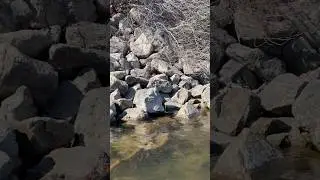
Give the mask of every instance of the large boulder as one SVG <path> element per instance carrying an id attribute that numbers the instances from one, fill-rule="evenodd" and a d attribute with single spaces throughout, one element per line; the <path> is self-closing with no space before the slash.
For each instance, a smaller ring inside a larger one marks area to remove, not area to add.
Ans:
<path id="1" fill-rule="evenodd" d="M 10 45 L 6 44 L 0 44 L 1 64 L 1 74 L 3 75 L 0 79 L 0 97 L 4 98 L 14 93 L 18 87 L 23 85 L 27 86 L 30 90 L 32 94 L 37 105 L 44 105 L 48 99 L 55 91 L 58 85 L 58 75 L 52 66 L 45 62 L 40 61 L 29 57 L 23 54 L 14 47 Z"/>
<path id="2" fill-rule="evenodd" d="M 149 113 L 160 113 L 164 112 L 163 102 L 164 100 L 160 93 L 159 92 L 156 88 L 149 88 L 147 89 L 141 89 L 136 91 L 135 96 L 133 102 L 136 106 L 136 107 L 140 108 L 146 112 Z"/>

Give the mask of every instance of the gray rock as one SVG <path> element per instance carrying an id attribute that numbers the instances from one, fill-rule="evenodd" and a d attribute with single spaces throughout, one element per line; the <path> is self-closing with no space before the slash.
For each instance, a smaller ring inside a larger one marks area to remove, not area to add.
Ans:
<path id="1" fill-rule="evenodd" d="M 130 75 L 129 75 L 125 77 L 125 82 L 126 80 L 127 84 L 131 86 L 137 84 L 142 84 L 140 85 L 145 86 L 149 83 L 148 79 L 141 77 L 137 77 Z"/>
<path id="2" fill-rule="evenodd" d="M 274 147 L 277 148 L 286 147 L 290 146 L 289 135 L 288 133 L 281 133 L 277 134 L 273 134 L 266 137 L 267 141 Z"/>
<path id="3" fill-rule="evenodd" d="M 125 72 L 127 71 L 114 71 L 109 73 L 111 74 L 109 75 L 116 77 L 117 79 L 124 80 L 124 77 L 125 79 L 126 75 L 129 75 Z"/>
<path id="4" fill-rule="evenodd" d="M 112 123 L 116 122 L 117 111 L 116 108 L 115 103 L 110 103 L 110 123 Z"/>
<path id="5" fill-rule="evenodd" d="M 26 135 L 34 150 L 35 154 L 44 154 L 50 152 L 51 150 L 63 147 L 69 144 L 74 137 L 74 130 L 73 125 L 64 120 L 59 120 L 46 117 L 34 117 L 20 122 L 19 124 L 15 125 L 17 131 Z"/>
<path id="6" fill-rule="evenodd" d="M 211 132 L 210 130 L 210 141 L 214 156 L 215 155 L 221 155 L 225 149 L 232 141 L 236 139 L 236 138 L 220 132 L 212 130 Z"/>
<path id="7" fill-rule="evenodd" d="M 125 95 L 128 89 L 128 84 L 124 81 L 122 81 L 113 76 L 110 76 L 110 90 L 111 92 L 117 89 L 119 89 L 120 93 L 123 95 Z"/>
<path id="8" fill-rule="evenodd" d="M 136 68 L 139 69 L 140 67 L 140 63 L 138 58 L 131 52 L 132 53 L 129 53 L 126 57 L 127 60 L 130 64 L 132 68 Z"/>
<path id="9" fill-rule="evenodd" d="M 130 99 L 120 98 L 116 100 L 115 99 L 115 104 L 117 104 L 121 111 L 124 111 L 125 109 L 132 108 L 133 106 L 133 101 Z"/>
<path id="10" fill-rule="evenodd" d="M 123 70 L 128 71 L 132 69 L 131 64 L 124 58 L 120 58 L 119 60 L 120 66 L 120 70 Z"/>
<path id="11" fill-rule="evenodd" d="M 278 114 L 290 114 L 291 112 L 291 107 L 294 102 L 296 97 L 303 87 L 304 87 L 305 83 L 296 76 L 292 74 L 283 74 L 275 78 L 268 84 L 267 84 L 259 94 L 259 96 L 261 100 L 261 104 L 265 110 Z"/>
<path id="12" fill-rule="evenodd" d="M 282 159 L 283 155 L 278 150 L 273 148 L 266 140 L 260 137 L 250 133 L 248 129 L 244 129 L 240 135 L 229 145 L 220 157 L 214 168 L 212 172 L 212 176 L 216 175 L 226 177 L 224 178 L 239 179 L 251 179 L 251 172 L 256 169 L 273 160 Z"/>
<path id="13" fill-rule="evenodd" d="M 11 44 L 11 45 L 16 47 L 20 52 L 24 53 L 24 54 L 34 58 L 39 57 L 39 55 L 45 51 L 53 44 L 55 44 L 59 42 L 60 34 L 62 29 L 58 26 L 53 26 L 48 28 L 39 30 L 23 30 L 12 32 L 0 34 L 0 43 L 6 43 Z M 32 43 L 32 46 L 29 45 Z"/>
<path id="14" fill-rule="evenodd" d="M 142 121 L 146 119 L 147 117 L 147 113 L 143 110 L 139 108 L 131 108 L 124 110 L 124 112 L 119 116 L 122 116 L 121 120 L 125 121 L 127 123 L 125 124 L 130 124 L 135 125 L 139 123 L 139 121 Z"/>
<path id="15" fill-rule="evenodd" d="M 110 19 L 111 24 L 114 26 L 118 27 L 121 20 L 125 18 L 125 15 L 121 13 L 117 13 L 113 15 Z"/>
<path id="16" fill-rule="evenodd" d="M 66 43 L 69 45 L 78 47 L 83 48 L 99 49 L 103 49 L 103 50 L 107 48 L 106 40 L 107 38 L 107 26 L 103 24 L 99 24 L 90 22 L 81 22 L 74 24 L 66 28 L 66 33 L 65 37 L 66 39 Z"/>
<path id="17" fill-rule="evenodd" d="M 13 95 L 7 98 L 2 101 L 0 111 L 2 119 L 3 118 L 8 121 L 19 121 L 36 116 L 38 112 L 37 108 L 35 107 L 32 95 L 29 89 L 25 86 L 20 86 Z"/>
<path id="18" fill-rule="evenodd" d="M 201 83 L 204 84 L 210 83 L 209 77 L 210 75 L 210 62 L 208 61 L 197 61 L 193 59 L 187 59 L 183 61 L 183 70 L 184 74 L 193 78 L 197 80 Z"/>
<path id="19" fill-rule="evenodd" d="M 54 94 L 52 98 L 49 102 L 47 107 L 46 108 L 46 112 L 50 118 L 51 117 L 58 119 L 72 120 L 76 115 L 78 111 L 81 101 L 84 95 L 82 91 L 75 85 L 70 81 L 63 81 L 60 85 L 55 94 Z"/>
<path id="20" fill-rule="evenodd" d="M 181 80 L 178 85 L 180 89 L 181 88 L 184 88 L 190 90 L 192 87 L 192 85 L 190 81 L 182 80 Z"/>
<path id="21" fill-rule="evenodd" d="M 29 26 L 30 20 L 32 19 L 33 13 L 31 9 L 27 3 L 23 0 L 13 0 L 10 4 L 10 10 L 11 8 L 13 18 L 16 20 L 15 24 L 20 24 L 21 27 L 25 27 Z"/>
<path id="22" fill-rule="evenodd" d="M 175 74 L 170 77 L 170 78 L 173 84 L 178 84 L 180 80 L 180 76 L 181 75 Z"/>
<path id="23" fill-rule="evenodd" d="M 217 119 L 213 123 L 216 128 L 220 131 L 226 133 L 230 135 L 236 135 L 247 125 L 251 123 L 257 118 L 260 112 L 259 106 L 260 104 L 259 99 L 252 93 L 248 89 L 238 88 L 230 88 L 227 92 L 223 97 L 221 101 L 221 109 Z"/>
<path id="24" fill-rule="evenodd" d="M 82 143 L 86 146 L 90 147 L 94 147 L 98 149 L 102 149 L 110 157 L 109 147 L 109 143 L 104 142 L 109 141 L 109 137 L 110 121 L 108 117 L 107 112 L 108 107 L 107 106 L 108 102 L 106 102 L 108 89 L 104 87 L 100 88 L 91 90 L 86 94 L 81 103 L 74 125 L 75 129 L 75 133 L 83 137 L 83 141 Z"/>
<path id="25" fill-rule="evenodd" d="M 114 90 L 111 94 L 110 92 L 110 104 L 111 104 L 116 100 L 120 99 L 121 98 L 121 94 L 119 90 L 120 89 L 118 89 Z"/>
<path id="26" fill-rule="evenodd" d="M 180 109 L 177 113 L 175 117 L 178 119 L 183 120 L 180 122 L 185 123 L 187 123 L 191 121 L 189 120 L 193 120 L 200 116 L 200 111 L 196 108 L 195 108 L 193 104 L 189 102 L 188 102 L 183 105 L 182 105 Z"/>
<path id="27" fill-rule="evenodd" d="M 192 97 L 197 98 L 201 97 L 201 95 L 203 92 L 205 88 L 206 87 L 202 85 L 198 85 L 196 86 L 190 90 L 190 92 Z"/>
<path id="28" fill-rule="evenodd" d="M 20 52 L 14 47 L 10 45 L 6 44 L 0 44 L 1 64 L 2 69 L 1 74 L 3 75 L 0 79 L 0 97 L 5 98 L 14 93 L 18 87 L 23 85 L 27 86 L 30 90 L 34 98 L 36 105 L 42 106 L 45 104 L 49 97 L 51 97 L 55 91 L 58 85 L 58 75 L 54 68 L 46 62 L 39 61 L 26 56 Z"/>
<path id="29" fill-rule="evenodd" d="M 156 88 L 151 88 L 147 89 L 143 89 L 137 90 L 133 102 L 136 106 L 136 107 L 140 108 L 146 112 L 149 113 L 160 113 L 164 112 L 163 101 L 164 99 Z"/>
<path id="30" fill-rule="evenodd" d="M 89 69 L 79 74 L 79 76 L 71 82 L 84 94 L 87 93 L 89 90 L 101 87 L 101 84 L 96 73 L 93 69 Z"/>
<path id="31" fill-rule="evenodd" d="M 267 81 L 270 81 L 276 77 L 282 74 L 286 73 L 286 67 L 285 63 L 281 61 L 281 60 L 277 58 L 274 58 L 269 60 L 261 62 L 261 69 L 260 71 L 263 78 L 264 79 Z"/>
<path id="32" fill-rule="evenodd" d="M 120 54 L 125 55 L 128 50 L 128 46 L 126 42 L 118 37 L 114 36 L 112 38 L 111 36 L 110 43 L 110 53 L 122 53 Z"/>
<path id="33" fill-rule="evenodd" d="M 131 99 L 132 101 L 134 97 L 137 90 L 141 89 L 141 85 L 139 84 L 138 84 L 134 85 L 134 86 L 129 88 L 126 95 L 125 96 L 126 99 Z"/>
<path id="34" fill-rule="evenodd" d="M 206 85 L 204 88 L 204 89 L 201 95 L 201 98 L 202 102 L 206 105 L 204 106 L 210 109 L 211 108 L 210 103 L 210 96 L 211 92 L 210 89 L 210 85 Z"/>
<path id="35" fill-rule="evenodd" d="M 175 102 L 171 100 L 167 101 L 164 103 L 164 105 L 166 112 L 170 112 L 175 111 L 180 109 L 182 105 L 179 103 Z"/>
<path id="36" fill-rule="evenodd" d="M 109 55 L 106 51 L 90 49 L 86 49 L 68 45 L 62 44 L 56 44 L 52 46 L 51 47 L 49 51 L 49 58 L 51 63 L 55 65 L 58 69 L 66 69 L 77 68 L 85 66 L 89 68 L 93 68 L 95 69 L 97 73 L 104 74 L 108 74 L 105 69 L 109 69 Z"/>
<path id="37" fill-rule="evenodd" d="M 148 65 L 143 69 L 138 69 L 136 68 L 131 70 L 130 73 L 131 75 L 137 77 L 150 78 L 151 76 L 151 71 L 149 66 Z"/>
<path id="38" fill-rule="evenodd" d="M 294 118 L 278 117 L 280 118 L 260 118 L 252 124 L 250 128 L 250 132 L 261 135 L 265 137 L 270 135 L 282 133 L 289 133 L 293 127 L 294 128 L 295 128 L 294 124 L 296 123 Z"/>
<path id="39" fill-rule="evenodd" d="M 154 77 L 150 78 L 148 85 L 147 83 L 147 88 L 151 88 L 153 87 L 157 88 L 160 92 L 166 93 L 170 93 L 172 90 L 172 85 L 170 81 L 168 81 L 168 79 L 166 75 L 164 74 L 159 74 L 161 75 L 152 76 Z"/>
<path id="40" fill-rule="evenodd" d="M 173 97 L 172 96 L 171 100 L 178 103 L 182 105 L 186 103 L 189 100 L 190 96 L 190 91 L 186 90 L 188 89 L 182 88 L 181 89 L 177 91 Z"/>
<path id="41" fill-rule="evenodd" d="M 130 50 L 139 58 L 146 58 L 152 53 L 153 49 L 152 41 L 151 41 L 148 39 L 146 34 L 142 33 L 138 38 L 136 41 L 130 43 Z"/>
<path id="42" fill-rule="evenodd" d="M 92 179 L 102 179 L 107 177 L 107 170 L 106 168 L 109 163 L 109 158 L 104 152 L 97 148 L 89 147 L 85 147 L 77 146 L 79 147 L 67 148 L 63 148 L 52 151 L 41 160 L 40 163 L 28 171 L 27 179 L 57 179 L 57 177 L 65 177 L 66 179 L 75 180 L 75 179 L 82 180 L 89 178 Z"/>
<path id="43" fill-rule="evenodd" d="M 151 55 L 154 57 L 149 56 L 151 57 L 148 58 L 152 59 L 151 64 L 151 68 L 160 73 L 163 73 L 167 75 L 168 76 L 173 76 L 174 74 L 181 75 L 182 75 L 181 71 L 179 71 L 176 67 L 171 65 L 170 63 L 165 61 L 161 59 L 155 55 Z"/>

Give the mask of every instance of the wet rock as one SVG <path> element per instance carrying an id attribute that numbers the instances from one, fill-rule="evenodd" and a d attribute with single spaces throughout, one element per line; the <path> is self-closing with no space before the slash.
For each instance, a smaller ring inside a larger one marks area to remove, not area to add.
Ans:
<path id="1" fill-rule="evenodd" d="M 147 83 L 147 88 L 155 87 L 156 88 L 160 91 L 158 92 L 169 93 L 172 91 L 172 85 L 170 81 L 168 81 L 168 77 L 164 74 L 159 74 L 161 75 L 152 76 L 154 77 L 150 78 L 148 85 Z"/>
<path id="2" fill-rule="evenodd" d="M 225 82 L 223 83 L 228 84 L 235 83 L 240 85 L 243 87 L 247 87 L 251 89 L 254 89 L 258 87 L 258 80 L 256 76 L 243 64 L 239 62 L 232 59 L 225 64 L 223 66 L 219 72 L 220 77 L 220 81 Z"/>
<path id="3" fill-rule="evenodd" d="M 106 74 L 106 69 L 109 69 L 109 54 L 106 52 L 101 50 L 87 49 L 77 47 L 63 44 L 56 44 L 52 46 L 51 47 L 49 51 L 49 58 L 51 63 L 59 69 L 64 69 L 79 68 L 85 66 L 88 68 L 93 68 L 95 69 L 97 73 Z"/>
<path id="4" fill-rule="evenodd" d="M 7 121 L 19 121 L 36 116 L 38 112 L 37 108 L 35 107 L 32 95 L 29 89 L 25 86 L 22 86 L 17 89 L 15 93 L 2 101 L 0 111 L 2 119 L 3 118 Z"/>
<path id="5" fill-rule="evenodd" d="M 296 76 L 288 73 L 289 74 L 283 74 L 275 78 L 268 84 L 267 84 L 259 94 L 259 96 L 261 100 L 261 104 L 266 111 L 272 112 L 276 114 L 291 114 L 291 107 L 294 102 L 296 97 L 299 93 L 305 84 L 303 81 Z"/>
<path id="6" fill-rule="evenodd" d="M 126 122 L 127 124 L 131 124 L 135 125 L 140 121 L 142 121 L 146 119 L 147 117 L 147 113 L 143 110 L 139 108 L 129 108 L 125 110 L 124 111 L 120 116 L 122 117 L 121 120 Z"/>
<path id="7" fill-rule="evenodd" d="M 59 43 L 58 42 L 60 37 L 61 29 L 59 26 L 52 26 L 50 27 L 45 29 L 37 30 L 23 30 L 12 32 L 0 34 L 0 43 L 6 43 L 11 44 L 11 45 L 16 47 L 20 52 L 24 53 L 24 54 L 34 58 L 38 57 L 53 44 Z M 32 46 L 29 45 L 32 44 Z"/>
<path id="8" fill-rule="evenodd" d="M 89 70 L 83 72 L 79 74 L 79 76 L 71 82 L 81 91 L 84 94 L 93 89 L 101 87 L 101 84 L 96 73 L 93 69 L 89 69 Z"/>
<path id="9" fill-rule="evenodd" d="M 66 28 L 66 33 L 65 37 L 66 39 L 66 43 L 69 45 L 78 47 L 82 48 L 99 49 L 106 49 L 107 47 L 106 41 L 107 37 L 107 26 L 103 24 L 99 24 L 90 22 L 80 22 L 75 24 L 74 24 Z"/>
<path id="10" fill-rule="evenodd" d="M 182 105 L 186 103 L 189 100 L 190 96 L 190 91 L 184 88 L 181 88 L 181 89 L 177 91 L 173 97 L 172 96 L 171 100 L 178 103 Z"/>
<path id="11" fill-rule="evenodd" d="M 220 131 L 226 133 L 230 135 L 236 135 L 247 125 L 253 122 L 258 117 L 260 113 L 259 108 L 260 104 L 259 99 L 256 95 L 250 92 L 249 90 L 241 88 L 231 88 L 223 97 L 221 101 L 221 108 L 220 113 L 217 120 L 213 121 L 214 126 Z"/>
<path id="12" fill-rule="evenodd" d="M 48 99 L 55 91 L 58 85 L 58 75 L 52 66 L 45 62 L 40 61 L 31 58 L 24 55 L 20 52 L 14 47 L 10 45 L 6 44 L 1 44 L 0 48 L 2 72 L 0 73 L 4 75 L 0 79 L 0 97 L 3 98 L 7 97 L 15 92 L 17 88 L 23 85 L 27 86 L 30 90 L 34 98 L 36 104 L 42 106 L 45 104 Z M 41 82 L 41 85 L 38 84 Z"/>
<path id="13" fill-rule="evenodd" d="M 122 53 L 120 54 L 125 55 L 128 50 L 128 46 L 126 42 L 118 37 L 114 36 L 112 38 L 111 36 L 110 43 L 110 53 Z"/>
<path id="14" fill-rule="evenodd" d="M 53 96 L 51 100 L 49 101 L 48 106 L 46 109 L 46 112 L 49 117 L 52 117 L 58 119 L 62 119 L 71 120 L 75 117 L 77 113 L 82 99 L 84 95 L 80 89 L 70 81 L 63 81 L 60 85 L 56 92 Z"/>
<path id="15" fill-rule="evenodd" d="M 128 84 L 124 81 L 122 81 L 113 76 L 110 76 L 110 90 L 111 92 L 117 89 L 119 89 L 120 93 L 123 95 L 125 95 L 128 89 Z"/>
<path id="16" fill-rule="evenodd" d="M 163 98 L 160 94 L 158 90 L 155 88 L 151 88 L 147 89 L 141 89 L 136 92 L 133 102 L 136 106 L 136 107 L 140 108 L 146 112 L 149 113 L 160 113 L 164 112 L 164 108 L 162 104 L 164 99 Z"/>
<path id="17" fill-rule="evenodd" d="M 63 148 L 59 149 L 53 151 L 42 159 L 38 165 L 28 171 L 28 180 L 37 179 L 58 179 L 58 177 L 63 177 L 66 179 L 84 179 L 102 179 L 107 177 L 107 163 L 109 160 L 108 156 L 101 150 L 89 147 L 80 147 L 67 148 Z"/>
<path id="18" fill-rule="evenodd" d="M 222 176 L 226 178 L 237 179 L 251 179 L 251 172 L 256 169 L 271 161 L 283 158 L 281 152 L 274 148 L 264 139 L 260 137 L 250 133 L 248 129 L 244 129 L 240 135 L 229 145 L 220 157 L 213 170 L 212 175 L 218 175 Z"/>
<path id="19" fill-rule="evenodd" d="M 18 132 L 26 135 L 33 149 L 33 153 L 40 154 L 44 154 L 50 152 L 51 150 L 63 147 L 70 143 L 74 136 L 74 130 L 73 126 L 66 121 L 65 120 L 61 120 L 44 117 L 36 117 L 27 119 L 14 126 Z"/>
<path id="20" fill-rule="evenodd" d="M 136 41 L 130 43 L 130 50 L 139 58 L 146 58 L 152 53 L 153 49 L 152 41 L 148 40 L 147 35 L 146 36 L 143 32 L 138 38 Z"/>
<path id="21" fill-rule="evenodd" d="M 262 76 L 264 80 L 269 81 L 273 80 L 276 77 L 282 74 L 286 73 L 286 66 L 284 62 L 277 58 L 274 58 L 269 60 L 261 62 L 261 69 L 260 71 Z"/>
<path id="22" fill-rule="evenodd" d="M 82 142 L 85 146 L 101 149 L 110 156 L 109 148 L 109 143 L 104 143 L 109 140 L 109 129 L 110 125 L 109 118 L 107 118 L 107 108 L 108 110 L 106 98 L 108 90 L 104 87 L 100 88 L 91 90 L 86 94 L 81 103 L 74 125 L 75 129 L 75 133 L 76 133 L 81 137 L 83 137 Z"/>
<path id="23" fill-rule="evenodd" d="M 200 111 L 196 108 L 194 106 L 191 102 L 188 102 L 183 105 L 182 105 L 180 109 L 177 113 L 175 117 L 182 120 L 182 123 L 187 123 L 191 120 L 193 120 L 200 116 Z"/>

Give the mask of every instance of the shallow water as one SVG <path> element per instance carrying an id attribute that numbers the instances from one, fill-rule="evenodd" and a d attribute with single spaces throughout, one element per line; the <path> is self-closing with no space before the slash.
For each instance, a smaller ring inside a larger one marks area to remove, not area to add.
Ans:
<path id="1" fill-rule="evenodd" d="M 122 162 L 111 171 L 111 179 L 114 180 L 206 180 L 210 179 L 210 149 L 209 140 L 210 140 L 208 128 L 189 126 L 185 126 L 178 130 L 170 133 L 168 142 L 163 146 L 156 149 L 148 150 L 141 150 L 133 157 L 128 160 Z M 110 157 L 113 159 L 117 157 Z"/>

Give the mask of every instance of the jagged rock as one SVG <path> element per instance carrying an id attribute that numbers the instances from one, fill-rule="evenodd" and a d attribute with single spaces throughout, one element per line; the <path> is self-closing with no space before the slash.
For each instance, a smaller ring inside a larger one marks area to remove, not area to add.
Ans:
<path id="1" fill-rule="evenodd" d="M 227 25 L 232 23 L 233 19 L 233 12 L 230 5 L 231 4 L 229 1 L 225 0 L 220 0 L 218 5 L 214 6 L 210 6 L 210 12 L 212 16 L 210 19 L 213 25 L 214 24 L 215 24 L 220 27 L 223 28 Z"/>
<path id="2" fill-rule="evenodd" d="M 121 98 L 121 94 L 119 90 L 120 89 L 118 89 L 114 90 L 111 94 L 110 92 L 110 104 L 111 104 L 116 100 L 120 99 Z"/>
<path id="3" fill-rule="evenodd" d="M 186 59 L 188 60 L 184 60 L 182 64 L 183 64 L 183 70 L 184 74 L 193 78 L 199 81 L 200 83 L 205 84 L 209 83 L 210 67 L 210 62 L 208 61 L 197 61 L 193 59 Z"/>
<path id="4" fill-rule="evenodd" d="M 130 50 L 139 58 L 146 58 L 152 53 L 153 49 L 152 41 L 148 40 L 147 36 L 143 33 L 138 37 L 139 38 L 135 41 L 130 43 Z"/>
<path id="5" fill-rule="evenodd" d="M 175 111 L 180 109 L 182 105 L 179 103 L 175 102 L 171 100 L 167 101 L 164 103 L 164 105 L 166 112 L 168 112 Z"/>
<path id="6" fill-rule="evenodd" d="M 126 109 L 131 108 L 133 107 L 133 103 L 131 99 L 120 98 L 116 100 L 115 99 L 115 104 L 117 104 L 121 111 L 124 111 Z"/>
<path id="7" fill-rule="evenodd" d="M 162 104 L 164 99 L 156 88 L 151 88 L 147 89 L 143 89 L 137 90 L 134 98 L 133 102 L 136 106 L 136 107 L 140 108 L 146 112 L 149 113 L 160 113 L 164 112 L 164 108 Z"/>
<path id="8" fill-rule="evenodd" d="M 126 57 L 127 61 L 128 61 L 132 68 L 138 68 L 136 69 L 140 68 L 140 63 L 138 58 L 131 52 L 132 53 L 129 53 Z"/>
<path id="9" fill-rule="evenodd" d="M 46 117 L 33 117 L 35 118 L 30 118 L 20 122 L 19 124 L 15 125 L 15 127 L 20 134 L 25 134 L 27 138 L 33 149 L 33 153 L 40 154 L 44 154 L 50 152 L 51 150 L 63 147 L 70 143 L 74 136 L 74 130 L 73 126 L 66 121 L 62 120 L 54 119 Z"/>
<path id="10" fill-rule="evenodd" d="M 250 179 L 251 174 L 252 170 L 256 169 L 271 161 L 283 158 L 281 152 L 274 148 L 264 139 L 260 137 L 250 133 L 248 129 L 244 129 L 240 135 L 229 145 L 220 157 L 213 170 L 212 175 L 220 175 L 226 178 L 239 179 Z"/>
<path id="11" fill-rule="evenodd" d="M 63 81 L 60 85 L 56 92 L 53 96 L 51 100 L 49 101 L 48 106 L 46 109 L 46 112 L 50 118 L 51 117 L 58 119 L 62 119 L 71 120 L 75 117 L 77 113 L 82 99 L 84 95 L 80 89 L 70 81 Z"/>
<path id="12" fill-rule="evenodd" d="M 146 79 L 142 77 L 137 77 L 130 75 L 129 75 L 125 77 L 125 80 L 127 84 L 131 86 L 137 84 L 142 84 L 140 85 L 145 86 L 149 83 L 148 79 Z"/>
<path id="13" fill-rule="evenodd" d="M 118 37 L 114 36 L 110 39 L 110 53 L 122 53 L 120 54 L 125 55 L 128 50 L 128 46 L 126 42 Z"/>
<path id="14" fill-rule="evenodd" d="M 66 28 L 66 33 L 65 37 L 66 39 L 66 43 L 69 45 L 78 47 L 82 48 L 97 49 L 101 49 L 103 50 L 107 48 L 106 40 L 107 38 L 107 26 L 103 24 L 99 24 L 90 22 L 81 22 L 74 24 Z"/>
<path id="15" fill-rule="evenodd" d="M 53 26 L 48 28 L 39 30 L 23 30 L 12 32 L 11 32 L 0 34 L 0 43 L 6 43 L 11 44 L 11 45 L 16 47 L 21 52 L 28 56 L 36 58 L 49 48 L 52 44 L 54 44 L 58 43 L 60 37 L 61 29 L 59 26 Z M 32 46 L 29 45 L 32 44 Z"/>
<path id="16" fill-rule="evenodd" d="M 147 83 L 147 88 L 155 87 L 156 88 L 160 91 L 158 92 L 169 93 L 172 91 L 172 85 L 170 81 L 168 81 L 168 77 L 164 74 L 159 74 L 161 75 L 152 76 L 154 77 L 150 78 L 148 85 Z"/>
<path id="17" fill-rule="evenodd" d="M 196 86 L 190 90 L 191 96 L 195 98 L 201 97 L 201 95 L 206 87 L 202 85 L 198 85 Z"/>
<path id="18" fill-rule="evenodd" d="M 226 30 L 220 28 L 212 27 L 211 29 L 210 27 L 212 37 L 210 38 L 213 38 L 218 43 L 224 47 L 225 47 L 231 44 L 236 43 L 237 43 L 237 40 L 233 37 L 230 35 L 229 34 Z"/>
<path id="19" fill-rule="evenodd" d="M 310 71 L 306 73 L 304 73 L 299 76 L 303 81 L 308 82 L 309 82 L 320 79 L 320 68 L 317 68 L 317 69 Z"/>
<path id="20" fill-rule="evenodd" d="M 136 68 L 131 70 L 130 73 L 131 75 L 137 77 L 150 78 L 151 76 L 151 70 L 150 66 L 146 65 L 143 69 L 138 69 Z"/>
<path id="21" fill-rule="evenodd" d="M 268 84 L 267 84 L 259 94 L 259 96 L 261 100 L 261 104 L 265 110 L 278 114 L 290 114 L 291 112 L 291 107 L 294 102 L 296 97 L 301 90 L 305 84 L 303 81 L 296 76 L 292 74 L 286 73 L 288 74 L 283 74 L 275 78 Z"/>
<path id="22" fill-rule="evenodd" d="M 151 64 L 151 68 L 157 71 L 157 72 L 166 74 L 168 76 L 173 76 L 174 74 L 181 75 L 182 75 L 181 71 L 179 71 L 176 67 L 171 65 L 170 63 L 160 59 L 156 58 L 152 58 Z"/>
<path id="23" fill-rule="evenodd" d="M 284 133 L 288 133 L 292 130 L 291 129 L 297 127 L 295 126 L 294 125 L 296 120 L 293 118 L 279 117 L 281 118 L 260 118 L 252 124 L 249 131 L 255 134 L 259 134 L 265 136 L 265 137 L 274 134 Z"/>
<path id="24" fill-rule="evenodd" d="M 91 90 L 86 94 L 81 103 L 74 125 L 75 129 L 75 133 L 83 137 L 82 142 L 85 146 L 100 148 L 106 153 L 110 156 L 109 148 L 109 143 L 104 143 L 109 140 L 109 130 L 110 124 L 109 119 L 107 113 L 107 93 L 108 91 L 106 87 L 102 87 L 100 88 Z"/>
<path id="25" fill-rule="evenodd" d="M 117 78 L 117 79 L 124 80 L 124 78 L 125 78 L 127 74 L 126 71 L 112 71 L 114 72 L 110 72 L 110 76 L 113 76 Z"/>
<path id="26" fill-rule="evenodd" d="M 274 147 L 278 148 L 282 148 L 289 147 L 290 145 L 289 134 L 287 133 L 279 133 L 277 134 L 273 134 L 266 137 L 268 142 Z"/>
<path id="27" fill-rule="evenodd" d="M 132 124 L 135 125 L 140 121 L 142 121 L 146 119 L 147 117 L 147 113 L 143 110 L 139 108 L 131 108 L 124 110 L 124 112 L 119 116 L 123 117 L 120 119 L 124 121 L 128 124 Z"/>
<path id="28" fill-rule="evenodd" d="M 179 74 L 175 74 L 171 76 L 170 79 L 171 80 L 173 84 L 179 84 L 180 80 L 180 75 Z"/>
<path id="29" fill-rule="evenodd" d="M 182 105 L 180 109 L 177 113 L 175 117 L 182 120 L 182 123 L 187 123 L 190 121 L 188 120 L 193 120 L 200 116 L 200 111 L 196 108 L 194 106 L 191 102 L 188 102 L 183 105 Z"/>
<path id="30" fill-rule="evenodd" d="M 52 66 L 45 62 L 40 61 L 31 58 L 24 55 L 20 52 L 14 47 L 10 45 L 6 44 L 0 44 L 1 65 L 2 67 L 0 82 L 0 97 L 3 98 L 7 97 L 15 92 L 17 88 L 23 85 L 27 86 L 30 90 L 34 98 L 36 105 L 44 105 L 48 99 L 55 91 L 58 85 L 58 75 Z M 41 85 L 38 84 L 41 83 Z"/>
<path id="31" fill-rule="evenodd" d="M 181 89 L 177 91 L 173 97 L 172 96 L 171 100 L 178 103 L 182 105 L 186 103 L 189 100 L 190 96 L 190 91 L 184 88 L 181 88 Z"/>
<path id="32" fill-rule="evenodd" d="M 40 163 L 27 172 L 27 180 L 40 179 L 58 179 L 63 176 L 66 179 L 74 179 L 83 180 L 88 178 L 91 179 L 103 179 L 107 177 L 108 167 L 109 158 L 104 152 L 99 149 L 90 147 L 85 147 L 77 146 L 79 147 L 67 148 L 63 148 L 52 151 L 41 160 Z"/>
<path id="33" fill-rule="evenodd" d="M 236 138 L 223 133 L 217 131 L 211 130 L 210 133 L 210 141 L 213 153 L 211 154 L 217 155 L 221 155 L 227 146 Z"/>
<path id="34" fill-rule="evenodd" d="M 89 90 L 101 87 L 101 84 L 96 73 L 93 69 L 89 69 L 89 70 L 83 72 L 75 79 L 71 82 L 84 94 L 87 93 Z"/>
<path id="35" fill-rule="evenodd" d="M 141 85 L 139 84 L 138 84 L 134 85 L 134 86 L 129 88 L 126 95 L 125 96 L 126 99 L 132 99 L 132 101 L 134 97 L 137 90 L 141 89 Z"/>
<path id="36" fill-rule="evenodd" d="M 120 93 L 123 95 L 125 95 L 128 89 L 128 84 L 124 81 L 122 81 L 113 76 L 110 76 L 110 90 L 111 92 L 117 89 L 119 89 Z"/>
<path id="37" fill-rule="evenodd" d="M 264 79 L 267 81 L 270 81 L 276 77 L 282 74 L 286 73 L 286 66 L 284 62 L 277 58 L 275 58 L 265 61 L 262 62 L 261 65 L 260 71 L 263 78 Z"/>
<path id="38" fill-rule="evenodd" d="M 66 69 L 77 68 L 85 66 L 88 68 L 93 68 L 95 69 L 97 73 L 106 74 L 108 74 L 107 73 L 106 69 L 109 69 L 109 55 L 106 51 L 90 49 L 86 49 L 68 45 L 64 44 L 54 44 L 56 45 L 52 45 L 49 51 L 49 58 L 51 63 L 59 69 Z"/>
<path id="39" fill-rule="evenodd" d="M 221 109 L 217 119 L 213 123 L 216 128 L 220 131 L 232 135 L 236 135 L 247 125 L 251 123 L 257 118 L 260 113 L 259 109 L 260 101 L 258 97 L 254 94 L 249 91 L 251 90 L 240 88 L 230 88 L 223 97 L 221 101 Z"/>
<path id="40" fill-rule="evenodd" d="M 37 108 L 35 107 L 32 95 L 28 88 L 26 86 L 22 86 L 18 88 L 14 94 L 5 99 L 1 102 L 1 107 L 0 109 L 1 117 L 8 121 L 10 121 L 14 120 L 19 121 L 36 116 L 38 112 Z"/>

